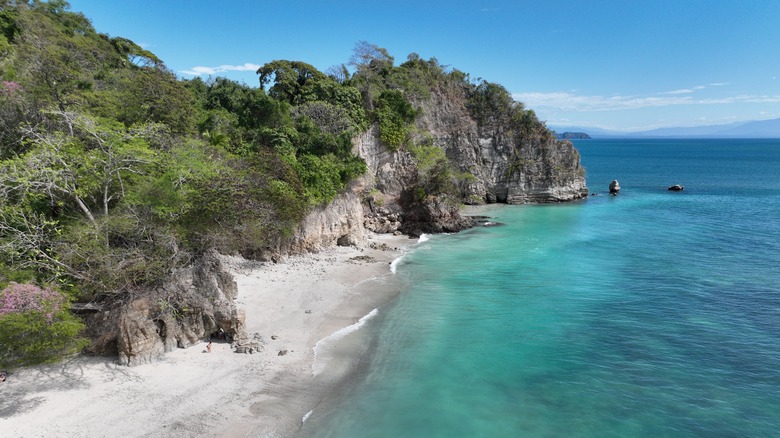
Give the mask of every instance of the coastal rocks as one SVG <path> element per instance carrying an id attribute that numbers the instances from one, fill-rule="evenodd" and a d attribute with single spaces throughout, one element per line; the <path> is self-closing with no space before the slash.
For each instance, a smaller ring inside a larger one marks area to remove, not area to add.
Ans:
<path id="1" fill-rule="evenodd" d="M 617 180 L 613 180 L 609 185 L 609 193 L 615 195 L 616 195 L 620 192 L 621 188 L 618 181 Z"/>
<path id="2" fill-rule="evenodd" d="M 130 295 L 130 299 L 121 299 L 106 305 L 106 309 L 87 316 L 88 335 L 92 341 L 86 352 L 103 355 L 116 355 L 120 364 L 133 366 L 156 361 L 163 354 L 176 348 L 186 348 L 199 342 L 220 329 L 233 338 L 239 336 L 243 331 L 245 316 L 237 310 L 233 301 L 237 293 L 237 285 L 216 252 L 207 252 L 187 268 L 175 272 L 165 284 L 154 290 Z"/>
<path id="3" fill-rule="evenodd" d="M 380 213 L 367 213 L 364 217 L 364 225 L 366 229 L 374 232 L 383 234 L 386 233 L 393 233 L 399 230 L 401 223 L 399 214 L 389 213 L 384 214 Z"/>
<path id="4" fill-rule="evenodd" d="M 666 190 L 671 191 L 682 191 L 684 190 L 684 186 L 677 184 L 671 186 Z"/>
<path id="5" fill-rule="evenodd" d="M 443 197 L 429 197 L 421 201 L 417 199 L 412 193 L 405 192 L 401 199 L 405 211 L 400 229 L 403 233 L 413 237 L 418 237 L 424 233 L 457 232 L 474 226 L 473 218 L 460 216 L 458 203 Z"/>

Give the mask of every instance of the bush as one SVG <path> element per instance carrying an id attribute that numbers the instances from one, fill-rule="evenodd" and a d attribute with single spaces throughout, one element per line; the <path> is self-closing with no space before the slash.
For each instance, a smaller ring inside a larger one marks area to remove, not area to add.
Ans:
<path id="1" fill-rule="evenodd" d="M 68 355 L 78 353 L 88 342 L 78 336 L 85 326 L 74 316 L 69 311 L 68 301 L 64 295 L 49 288 L 42 288 L 32 284 L 10 283 L 0 294 L 0 368 L 15 368 L 56 361 Z"/>
<path id="2" fill-rule="evenodd" d="M 375 115 L 379 124 L 379 132 L 380 140 L 384 143 L 392 150 L 397 150 L 401 145 L 405 143 L 410 131 L 410 126 L 418 115 L 418 111 L 408 102 L 400 91 L 394 90 L 382 92 L 377 101 Z"/>

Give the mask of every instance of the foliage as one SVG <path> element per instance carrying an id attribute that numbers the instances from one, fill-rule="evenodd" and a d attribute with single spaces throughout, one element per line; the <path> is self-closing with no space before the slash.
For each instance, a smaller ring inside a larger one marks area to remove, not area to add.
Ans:
<path id="1" fill-rule="evenodd" d="M 378 121 L 380 140 L 393 150 L 396 149 L 406 142 L 411 126 L 419 112 L 406 100 L 401 92 L 396 90 L 383 91 L 379 97 L 376 106 L 375 115 Z"/>
<path id="2" fill-rule="evenodd" d="M 370 110 L 374 110 L 374 99 L 386 88 L 384 81 L 393 68 L 394 58 L 390 56 L 387 50 L 376 45 L 363 41 L 359 41 L 355 46 L 349 64 L 357 70 L 349 82 L 359 90 L 363 98 L 364 106 Z"/>
<path id="3" fill-rule="evenodd" d="M 455 194 L 455 177 L 445 153 L 441 148 L 429 142 L 417 145 L 409 146 L 408 149 L 417 162 L 418 170 L 417 184 L 418 196 L 423 197 L 431 195 L 450 195 Z"/>
<path id="4" fill-rule="evenodd" d="M 522 105 L 514 101 L 510 93 L 502 86 L 498 84 L 483 81 L 473 89 L 469 96 L 468 107 L 480 126 L 487 127 L 497 126 L 506 124 L 515 112 L 522 111 Z"/>
<path id="5" fill-rule="evenodd" d="M 269 90 L 269 95 L 277 99 L 289 102 L 295 106 L 316 99 L 316 84 L 321 81 L 330 79 L 314 67 L 304 62 L 298 61 L 276 60 L 264 65 L 257 70 L 261 87 L 273 82 Z"/>
<path id="6" fill-rule="evenodd" d="M 79 337 L 84 325 L 68 311 L 69 305 L 64 295 L 49 288 L 42 288 L 32 284 L 11 283 L 0 292 L 0 368 L 14 368 L 59 360 L 64 356 L 79 352 L 87 342 Z"/>

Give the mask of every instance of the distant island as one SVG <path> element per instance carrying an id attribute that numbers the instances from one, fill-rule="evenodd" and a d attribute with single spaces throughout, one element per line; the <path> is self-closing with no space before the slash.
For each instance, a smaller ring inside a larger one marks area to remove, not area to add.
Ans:
<path id="1" fill-rule="evenodd" d="M 565 131 L 567 132 L 560 133 L 556 133 L 556 135 L 558 139 L 567 139 L 565 140 L 574 139 L 591 139 L 591 136 L 586 133 L 582 132 L 575 132 Z"/>

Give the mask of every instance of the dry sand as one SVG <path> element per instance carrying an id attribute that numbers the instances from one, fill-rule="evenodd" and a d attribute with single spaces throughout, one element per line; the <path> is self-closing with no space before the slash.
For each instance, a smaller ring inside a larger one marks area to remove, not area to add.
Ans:
<path id="1" fill-rule="evenodd" d="M 338 356 L 335 341 L 362 324 L 361 318 L 372 315 L 396 295 L 400 287 L 390 270 L 390 263 L 415 242 L 403 236 L 373 235 L 369 240 L 375 248 L 336 248 L 315 254 L 289 258 L 278 264 L 261 264 L 228 257 L 239 289 L 237 305 L 246 311 L 247 333 L 260 333 L 264 340 L 263 351 L 253 354 L 235 354 L 228 344 L 214 342 L 211 353 L 206 352 L 206 343 L 168 353 L 161 362 L 129 368 L 103 358 L 78 357 L 63 363 L 16 371 L 0 387 L 0 437 L 170 437 L 217 436 L 221 437 L 294 436 L 306 415 L 324 401 L 350 375 L 362 351 L 353 348 L 346 356 Z M 390 249 L 379 249 L 384 244 Z"/>

